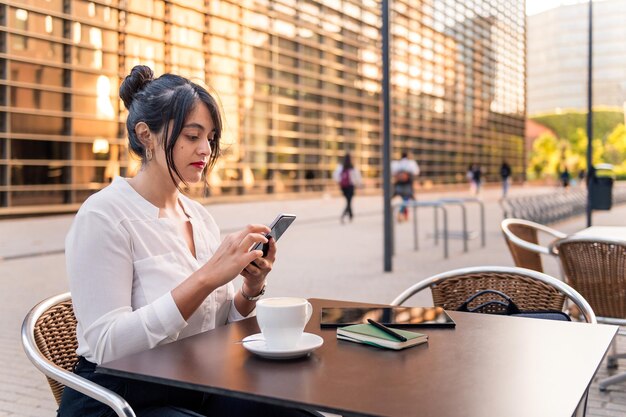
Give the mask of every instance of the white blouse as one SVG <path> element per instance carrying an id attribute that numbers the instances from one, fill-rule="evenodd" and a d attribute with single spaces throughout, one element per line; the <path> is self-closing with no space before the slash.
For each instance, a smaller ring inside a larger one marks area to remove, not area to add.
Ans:
<path id="1" fill-rule="evenodd" d="M 65 252 L 73 305 L 77 320 L 78 354 L 97 364 L 109 361 L 165 343 L 206 331 L 243 318 L 234 305 L 235 290 L 232 282 L 220 287 L 210 294 L 188 320 L 184 320 L 170 292 L 208 261 L 220 244 L 219 230 L 214 220 L 200 204 L 181 194 L 178 198 L 192 224 L 196 258 L 192 255 L 187 244 L 169 218 L 159 218 L 159 209 L 147 201 L 132 188 L 124 178 L 118 177 L 109 186 L 88 198 L 77 213 L 66 239 Z"/>

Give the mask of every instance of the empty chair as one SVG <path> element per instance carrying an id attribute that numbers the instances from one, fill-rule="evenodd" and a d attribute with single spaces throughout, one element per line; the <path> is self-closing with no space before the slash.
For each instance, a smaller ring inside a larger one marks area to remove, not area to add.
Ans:
<path id="1" fill-rule="evenodd" d="M 531 269 L 536 271 L 543 272 L 543 267 L 541 254 L 555 256 L 550 248 L 539 244 L 539 232 L 547 234 L 557 239 L 564 239 L 567 235 L 544 225 L 527 220 L 510 218 L 502 221 L 501 226 L 504 236 L 516 266 Z"/>
<path id="2" fill-rule="evenodd" d="M 119 417 L 134 417 L 135 413 L 126 401 L 119 395 L 72 372 L 78 358 L 76 354 L 77 341 L 76 336 L 76 319 L 73 311 L 70 292 L 48 298 L 37 305 L 27 314 L 22 326 L 22 344 L 28 358 L 47 378 L 56 401 L 59 405 L 64 388 L 68 386 L 111 407 Z"/>
<path id="3" fill-rule="evenodd" d="M 430 277 L 413 285 L 404 291 L 392 301 L 391 305 L 400 305 L 417 293 L 427 288 L 431 290 L 434 305 L 450 310 L 456 310 L 472 295 L 480 291 L 488 289 L 500 291 L 508 295 L 519 308 L 527 311 L 538 310 L 563 310 L 567 298 L 577 306 L 587 323 L 596 323 L 594 311 L 584 298 L 575 290 L 563 282 L 546 274 L 524 268 L 495 266 L 480 266 L 453 270 Z M 483 298 L 476 301 L 484 303 L 491 300 Z"/>
<path id="4" fill-rule="evenodd" d="M 620 240 L 602 239 L 580 236 L 573 236 L 555 242 L 553 249 L 560 259 L 562 269 L 568 283 L 586 298 L 598 316 L 598 322 L 626 326 L 626 242 Z M 605 390 L 609 385 L 626 381 L 626 372 L 600 381 L 600 390 Z M 611 354 L 608 359 L 608 367 L 617 367 L 617 358 L 626 358 L 626 353 L 617 354 L 614 342 Z M 620 331 L 619 335 L 625 335 L 625 331 Z"/>

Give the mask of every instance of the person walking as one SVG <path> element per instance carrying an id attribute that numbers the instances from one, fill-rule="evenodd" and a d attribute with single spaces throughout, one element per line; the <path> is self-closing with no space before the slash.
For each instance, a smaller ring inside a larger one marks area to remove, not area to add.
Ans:
<path id="1" fill-rule="evenodd" d="M 338 164 L 333 174 L 333 178 L 338 184 L 346 201 L 346 205 L 340 218 L 342 225 L 345 221 L 347 215 L 351 223 L 354 217 L 351 204 L 353 199 L 356 187 L 361 185 L 361 175 L 358 169 L 355 168 L 351 160 L 350 154 L 346 153 L 343 159 L 342 163 Z"/>
<path id="2" fill-rule="evenodd" d="M 505 161 L 504 160 L 500 168 L 500 174 L 502 181 L 502 198 L 506 198 L 509 190 L 510 184 L 510 179 L 512 172 L 510 165 Z"/>
<path id="3" fill-rule="evenodd" d="M 466 179 L 468 180 L 470 193 L 474 195 L 476 187 L 475 186 L 473 170 L 474 164 L 470 164 L 466 173 Z"/>
<path id="4" fill-rule="evenodd" d="M 571 178 L 571 174 L 570 174 L 568 169 L 565 165 L 559 175 L 562 187 L 566 189 L 569 187 Z"/>
<path id="5" fill-rule="evenodd" d="M 392 161 L 391 166 L 391 173 L 394 179 L 394 196 L 399 195 L 402 199 L 402 203 L 398 215 L 398 222 L 408 221 L 408 201 L 415 200 L 413 188 L 413 182 L 420 172 L 419 166 L 415 160 L 409 159 L 407 151 L 401 154 L 401 159 L 397 161 Z"/>
<path id="6" fill-rule="evenodd" d="M 480 193 L 482 178 L 481 179 L 482 174 L 482 170 L 478 164 L 473 164 L 471 168 L 471 174 L 474 192 L 475 195 L 478 195 Z"/>

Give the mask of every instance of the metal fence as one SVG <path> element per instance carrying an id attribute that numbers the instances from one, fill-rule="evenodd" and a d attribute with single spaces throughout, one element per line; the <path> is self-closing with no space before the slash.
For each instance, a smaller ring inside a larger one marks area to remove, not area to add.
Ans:
<path id="1" fill-rule="evenodd" d="M 516 218 L 528 220 L 543 224 L 548 224 L 557 222 L 586 213 L 587 197 L 587 190 L 583 188 L 578 189 L 560 189 L 550 193 L 509 198 L 500 200 L 500 204 L 505 218 Z M 613 205 L 623 204 L 626 203 L 626 184 L 615 183 L 613 188 L 612 199 Z"/>
<path id="2" fill-rule="evenodd" d="M 485 246 L 486 242 L 485 223 L 485 211 L 483 202 L 476 198 L 447 198 L 431 201 L 412 201 L 401 204 L 397 204 L 393 205 L 393 212 L 397 213 L 403 204 L 412 209 L 413 213 L 412 221 L 413 225 L 413 236 L 414 250 L 419 250 L 418 227 L 418 208 L 433 207 L 433 229 L 434 244 L 438 245 L 440 236 L 443 240 L 443 253 L 446 260 L 449 256 L 448 243 L 449 238 L 459 238 L 463 240 L 463 248 L 464 252 L 468 252 L 468 242 L 471 238 L 471 233 L 468 229 L 467 210 L 466 204 L 476 204 L 479 208 L 479 218 L 480 226 L 481 246 Z M 455 232 L 449 230 L 448 225 L 448 205 L 458 206 L 460 209 L 462 230 Z M 442 214 L 442 231 L 440 231 L 439 212 Z M 395 226 L 392 230 L 392 235 L 395 235 Z M 395 238 L 393 252 L 395 253 Z"/>

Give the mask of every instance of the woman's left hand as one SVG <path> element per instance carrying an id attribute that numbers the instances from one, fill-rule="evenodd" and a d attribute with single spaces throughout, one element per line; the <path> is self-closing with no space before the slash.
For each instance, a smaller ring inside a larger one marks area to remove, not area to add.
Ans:
<path id="1" fill-rule="evenodd" d="M 244 279 L 244 284 L 246 288 L 246 294 L 256 294 L 260 292 L 265 282 L 267 275 L 271 271 L 276 255 L 277 248 L 275 240 L 273 238 L 269 238 L 269 250 L 267 256 L 263 258 L 258 258 L 249 264 L 247 266 L 241 273 Z"/>

